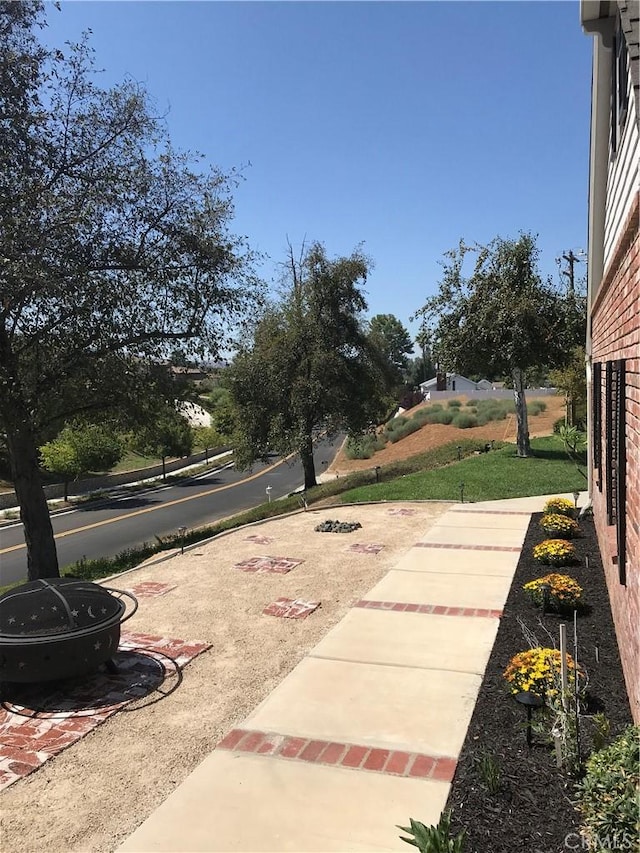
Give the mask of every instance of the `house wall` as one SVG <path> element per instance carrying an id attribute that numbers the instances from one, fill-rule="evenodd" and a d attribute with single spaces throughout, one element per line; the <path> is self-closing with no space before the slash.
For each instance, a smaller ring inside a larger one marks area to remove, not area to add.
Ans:
<path id="1" fill-rule="evenodd" d="M 607 3 L 581 0 L 581 18 L 584 30 L 594 36 L 589 193 L 589 234 L 588 267 L 589 319 L 587 338 L 589 411 L 590 415 L 590 474 L 589 487 L 620 654 L 633 718 L 640 724 L 640 530 L 640 262 L 638 161 L 640 157 L 638 118 L 640 111 L 640 49 L 636 6 L 623 0 Z M 623 573 L 618 562 L 619 548 L 616 526 L 608 524 L 607 491 L 614 468 L 607 469 L 607 450 L 613 447 L 606 411 L 606 363 L 625 359 L 625 394 L 626 499 L 618 514 L 626 520 L 626 559 Z M 629 62 L 627 83 L 628 109 L 625 124 L 621 129 L 616 153 L 612 150 L 611 125 L 612 55 L 616 17 L 619 12 L 627 46 Z M 601 477 L 593 465 L 600 423 Z M 595 364 L 600 364 L 603 376 L 599 387 L 594 384 Z"/>
<path id="2" fill-rule="evenodd" d="M 616 527 L 607 523 L 607 489 L 605 469 L 607 435 L 603 422 L 602 439 L 602 482 L 598 486 L 594 472 L 592 494 L 594 517 L 600 545 L 620 652 L 634 721 L 640 723 L 640 592 L 640 275 L 639 196 L 636 191 L 633 206 L 621 231 L 613 257 L 597 295 L 592 314 L 592 363 L 624 358 L 626 362 L 626 504 L 626 586 L 620 583 L 617 561 Z M 604 387 L 593 389 L 593 394 L 600 393 L 603 414 L 605 410 Z"/>

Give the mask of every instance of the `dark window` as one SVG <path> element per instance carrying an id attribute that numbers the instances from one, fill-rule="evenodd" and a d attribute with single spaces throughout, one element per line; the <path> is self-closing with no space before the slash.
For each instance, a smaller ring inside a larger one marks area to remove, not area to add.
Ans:
<path id="1" fill-rule="evenodd" d="M 602 491 L 602 367 L 601 363 L 594 363 L 592 375 L 592 440 L 593 468 L 596 474 L 596 480 L 599 490 Z"/>
<path id="2" fill-rule="evenodd" d="M 605 443 L 606 457 L 605 461 L 607 522 L 610 526 L 615 522 L 614 489 L 615 473 L 613 467 L 613 462 L 615 455 L 614 443 L 615 439 L 612 428 L 614 411 L 616 406 L 616 389 L 613 377 L 613 361 L 607 361 L 605 368 L 606 373 L 605 388 L 605 418 L 606 422 Z"/>
<path id="3" fill-rule="evenodd" d="M 614 376 L 617 376 L 617 395 L 613 427 L 616 437 L 616 455 L 614 461 L 614 466 L 616 473 L 615 484 L 616 492 L 615 496 L 617 547 L 619 580 L 621 584 L 626 584 L 626 426 L 626 391 L 625 360 L 614 361 Z"/>
<path id="4" fill-rule="evenodd" d="M 616 524 L 617 558 L 620 584 L 626 583 L 626 396 L 625 360 L 606 362 L 606 433 L 605 437 L 606 455 L 606 494 L 607 522 L 611 525 Z"/>

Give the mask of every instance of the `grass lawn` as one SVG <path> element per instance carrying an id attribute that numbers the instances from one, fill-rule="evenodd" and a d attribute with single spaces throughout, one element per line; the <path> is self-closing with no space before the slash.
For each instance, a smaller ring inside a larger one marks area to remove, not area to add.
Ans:
<path id="1" fill-rule="evenodd" d="M 464 482 L 464 500 L 469 502 L 569 492 L 586 489 L 586 480 L 567 456 L 559 437 L 550 436 L 531 440 L 531 446 L 536 456 L 523 459 L 517 457 L 514 444 L 494 451 L 470 457 L 441 468 L 406 475 L 394 480 L 351 489 L 340 496 L 343 502 L 358 502 L 388 500 L 460 500 L 460 484 Z"/>

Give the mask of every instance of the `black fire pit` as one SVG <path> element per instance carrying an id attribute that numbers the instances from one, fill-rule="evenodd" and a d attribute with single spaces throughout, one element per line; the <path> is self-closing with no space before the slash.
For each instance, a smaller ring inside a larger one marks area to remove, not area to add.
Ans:
<path id="1" fill-rule="evenodd" d="M 137 609 L 137 601 L 131 593 L 72 578 L 49 578 L 26 583 L 12 589 L 0 596 L 0 682 L 28 683 L 77 677 L 94 671 L 104 662 L 113 667 L 112 658 L 118 648 L 121 624 L 133 615 Z M 125 616 L 126 604 L 122 597 L 127 596 L 134 606 Z"/>

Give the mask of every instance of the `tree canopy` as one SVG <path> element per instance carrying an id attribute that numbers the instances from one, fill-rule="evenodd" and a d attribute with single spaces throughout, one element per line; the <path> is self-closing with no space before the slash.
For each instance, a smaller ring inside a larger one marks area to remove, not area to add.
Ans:
<path id="1" fill-rule="evenodd" d="M 437 294 L 428 300 L 418 313 L 426 330 L 430 330 L 434 353 L 441 369 L 454 370 L 464 374 L 508 375 L 512 377 L 516 407 L 518 456 L 529 456 L 530 452 L 524 380 L 525 370 L 540 364 L 560 366 L 569 359 L 572 347 L 584 340 L 586 329 L 586 304 L 574 295 L 570 298 L 548 282 L 543 282 L 538 270 L 538 251 L 534 236 L 524 233 L 516 239 L 496 238 L 486 246 L 470 246 L 461 241 L 458 248 L 447 253 L 443 264 L 444 272 Z M 470 274 L 465 274 L 469 262 L 473 263 Z"/>
<path id="2" fill-rule="evenodd" d="M 312 439 L 324 430 L 331 434 L 341 429 L 354 434 L 380 421 L 389 403 L 386 393 L 393 378 L 389 375 L 388 361 L 367 335 L 363 315 L 367 306 L 360 287 L 366 280 L 371 262 L 357 249 L 348 257 L 328 258 L 322 244 L 313 243 L 297 262 L 290 249 L 287 286 L 281 301 L 268 309 L 258 323 L 252 343 L 239 353 L 226 378 L 238 413 L 237 462 L 245 465 L 274 451 L 280 454 L 299 453 L 304 468 L 305 488 L 316 484 Z"/>
<path id="3" fill-rule="evenodd" d="M 69 481 L 77 479 L 83 474 L 95 471 L 107 471 L 121 459 L 124 452 L 124 445 L 114 432 L 103 426 L 91 424 L 73 424 L 65 427 L 56 438 L 40 447 L 40 454 L 44 468 L 63 477 L 65 485 L 64 499 L 67 500 L 68 494 L 67 489 Z"/>
<path id="4" fill-rule="evenodd" d="M 371 318 L 369 325 L 369 334 L 376 345 L 387 358 L 393 369 L 397 374 L 400 381 L 407 370 L 409 362 L 408 356 L 413 353 L 413 342 L 407 330 L 400 320 L 392 314 L 377 314 Z"/>
<path id="5" fill-rule="evenodd" d="M 97 86 L 92 53 L 86 40 L 62 50 L 49 50 L 37 41 L 37 27 L 43 24 L 43 3 L 1 2 L 0 7 L 0 347 L 0 431 L 4 431 L 26 539 L 29 578 L 58 574 L 55 546 L 40 479 L 37 448 L 48 427 L 79 412 L 120 407 L 153 379 L 153 361 L 180 347 L 187 357 L 205 350 L 215 355 L 234 327 L 252 308 L 260 292 L 252 271 L 252 256 L 244 241 L 231 233 L 233 176 L 205 167 L 200 158 L 173 149 L 163 119 L 155 113 L 145 88 L 129 79 L 107 90 Z"/>

